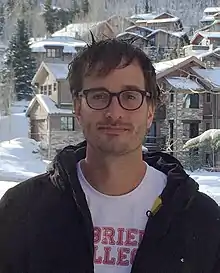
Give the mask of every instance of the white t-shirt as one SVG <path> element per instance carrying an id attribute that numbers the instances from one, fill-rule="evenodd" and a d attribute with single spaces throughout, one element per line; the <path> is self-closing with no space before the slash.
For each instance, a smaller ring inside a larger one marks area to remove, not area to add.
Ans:
<path id="1" fill-rule="evenodd" d="M 144 177 L 140 184 L 130 193 L 120 196 L 111 196 L 102 194 L 92 187 L 85 178 L 80 167 L 80 162 L 78 162 L 77 169 L 78 177 L 86 196 L 88 205 L 90 210 L 94 227 L 94 244 L 95 250 L 94 261 L 95 273 L 130 273 L 136 252 L 143 236 L 148 217 L 146 216 L 146 212 L 151 209 L 157 197 L 162 193 L 167 181 L 166 175 L 147 164 L 147 169 Z"/>

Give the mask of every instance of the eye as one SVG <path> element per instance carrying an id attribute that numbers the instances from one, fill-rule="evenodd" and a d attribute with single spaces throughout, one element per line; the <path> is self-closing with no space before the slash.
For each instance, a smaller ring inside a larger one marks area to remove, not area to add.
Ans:
<path id="1" fill-rule="evenodd" d="M 140 95 L 138 92 L 134 91 L 127 91 L 121 94 L 123 94 L 123 99 L 130 100 L 137 100 Z"/>
<path id="2" fill-rule="evenodd" d="M 104 92 L 95 92 L 90 95 L 92 99 L 97 100 L 104 100 L 108 98 L 108 94 Z"/>

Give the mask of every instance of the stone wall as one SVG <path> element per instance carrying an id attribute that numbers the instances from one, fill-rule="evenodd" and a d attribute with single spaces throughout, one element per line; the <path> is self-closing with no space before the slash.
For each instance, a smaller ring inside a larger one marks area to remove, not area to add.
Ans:
<path id="1" fill-rule="evenodd" d="M 174 151 L 174 156 L 176 156 L 184 165 L 185 158 L 187 154 L 188 153 L 183 153 L 182 150 L 184 144 L 188 139 L 189 141 L 189 122 L 190 122 L 194 121 L 199 123 L 199 134 L 203 132 L 203 123 L 202 125 L 203 117 L 203 98 L 201 95 L 200 98 L 199 109 L 183 108 L 183 103 L 185 94 L 181 93 L 178 91 L 174 93 L 174 102 L 168 104 L 167 109 L 167 121 L 173 121 L 174 127 L 173 136 L 174 146 L 173 148 L 175 152 Z M 165 126 L 169 127 L 169 124 L 165 125 Z M 168 132 L 169 134 L 169 129 Z"/>

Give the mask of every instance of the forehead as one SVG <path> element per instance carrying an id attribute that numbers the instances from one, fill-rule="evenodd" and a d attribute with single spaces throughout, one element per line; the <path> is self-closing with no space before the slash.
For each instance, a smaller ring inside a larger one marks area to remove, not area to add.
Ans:
<path id="1" fill-rule="evenodd" d="M 83 89 L 93 88 L 98 87 L 104 87 L 110 90 L 120 90 L 125 86 L 134 86 L 140 89 L 144 89 L 145 87 L 145 81 L 143 72 L 140 66 L 137 62 L 134 61 L 129 65 L 123 68 L 117 68 L 115 69 L 105 76 L 90 75 L 90 76 L 84 78 L 83 85 Z"/>

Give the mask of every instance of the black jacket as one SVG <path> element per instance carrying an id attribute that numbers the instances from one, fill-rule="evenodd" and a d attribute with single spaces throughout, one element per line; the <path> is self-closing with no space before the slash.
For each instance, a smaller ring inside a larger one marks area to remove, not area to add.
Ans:
<path id="1" fill-rule="evenodd" d="M 30 179 L 7 191 L 0 202 L 0 273 L 94 273 L 93 262 L 94 247 L 93 242 L 93 227 L 90 212 L 83 192 L 77 177 L 76 168 L 76 162 L 86 156 L 84 143 L 76 147 L 68 146 L 57 155 L 53 163 L 53 167 L 46 173 Z M 157 153 L 155 154 L 144 154 L 143 158 L 152 166 L 163 172 L 167 175 L 167 184 L 161 196 L 162 204 L 156 211 L 145 213 L 149 218 L 143 238 L 136 255 L 131 273 L 215 273 L 220 272 L 220 211 L 218 205 L 210 198 L 204 194 L 199 192 L 197 183 L 186 174 L 179 162 L 168 154 Z"/>

